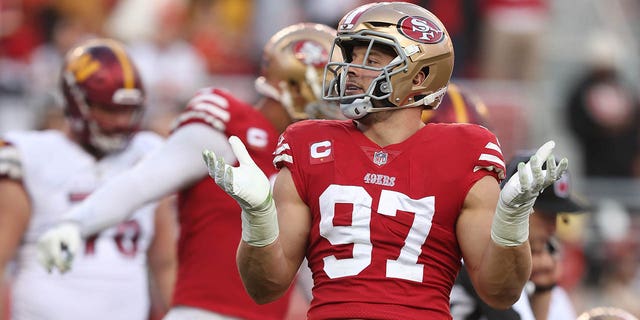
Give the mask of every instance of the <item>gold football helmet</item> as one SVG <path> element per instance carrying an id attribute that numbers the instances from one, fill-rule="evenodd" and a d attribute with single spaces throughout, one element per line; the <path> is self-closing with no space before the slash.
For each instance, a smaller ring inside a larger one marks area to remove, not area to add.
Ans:
<path id="1" fill-rule="evenodd" d="M 452 73 L 454 54 L 451 40 L 442 22 L 429 11 L 417 5 L 404 2 L 383 2 L 363 5 L 346 14 L 338 25 L 338 35 L 334 42 L 333 50 L 342 50 L 342 60 L 334 60 L 334 53 L 325 70 L 325 99 L 340 102 L 343 114 L 352 119 L 358 119 L 371 112 L 382 111 L 397 108 L 420 107 L 431 109 L 437 108 L 445 92 Z M 381 68 L 365 65 L 354 64 L 351 57 L 354 45 L 367 47 L 367 56 L 373 47 L 381 46 L 392 49 L 397 56 L 391 63 Z M 346 79 L 350 68 L 361 68 L 380 71 L 380 74 L 362 94 L 346 95 Z M 427 76 L 422 83 L 414 84 L 412 80 L 421 70 Z"/>
<path id="2" fill-rule="evenodd" d="M 313 23 L 299 23 L 284 28 L 272 36 L 264 47 L 261 65 L 261 76 L 256 79 L 255 88 L 261 94 L 279 101 L 295 121 L 310 118 L 334 118 L 339 115 L 339 109 L 334 103 L 329 104 L 322 101 L 322 80 L 324 68 L 329 59 L 332 43 L 336 35 L 336 30 L 325 25 Z"/>

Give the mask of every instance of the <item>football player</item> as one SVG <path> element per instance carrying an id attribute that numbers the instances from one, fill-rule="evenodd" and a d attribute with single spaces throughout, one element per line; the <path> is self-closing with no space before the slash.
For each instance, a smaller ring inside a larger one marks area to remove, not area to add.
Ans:
<path id="1" fill-rule="evenodd" d="M 39 265 L 36 247 L 38 238 L 47 229 L 63 220 L 65 212 L 77 206 L 90 194 L 121 172 L 132 166 L 146 154 L 159 147 L 162 141 L 156 134 L 139 130 L 141 118 L 145 109 L 145 92 L 135 64 L 129 57 L 123 45 L 111 39 L 92 39 L 73 48 L 66 55 L 60 79 L 65 102 L 65 111 L 70 124 L 67 132 L 56 131 L 8 132 L 0 141 L 0 275 L 4 273 L 11 259 L 15 258 L 11 274 L 11 319 L 147 319 L 150 307 L 148 266 L 155 276 L 155 285 L 161 288 L 167 300 L 171 293 L 175 271 L 174 245 L 176 236 L 172 206 L 167 202 L 160 205 L 154 202 L 128 212 L 129 218 L 102 230 L 94 229 L 87 231 L 83 242 L 77 237 L 69 238 L 65 245 L 74 256 L 76 264 L 74 270 L 63 275 L 57 272 L 49 273 Z M 60 246 L 50 249 L 60 250 Z"/>
<path id="2" fill-rule="evenodd" d="M 482 126 L 425 125 L 421 119 L 422 108 L 437 108 L 446 90 L 453 67 L 453 49 L 446 29 L 435 15 L 420 6 L 403 2 L 378 2 L 361 6 L 347 13 L 339 23 L 334 45 L 344 56 L 327 63 L 326 74 L 331 76 L 324 98 L 340 103 L 341 111 L 349 120 L 308 120 L 289 125 L 279 141 L 273 162 L 280 168 L 272 194 L 269 180 L 258 168 L 240 139 L 232 136 L 229 140 L 240 166 L 232 166 L 216 153 L 206 150 L 202 153 L 211 175 L 218 185 L 237 200 L 242 208 L 242 240 L 238 249 L 237 264 L 247 291 L 256 302 L 265 303 L 277 300 L 288 290 L 305 256 L 313 273 L 314 285 L 308 319 L 450 319 L 449 293 L 464 257 L 475 287 L 483 298 L 495 307 L 506 308 L 517 300 L 531 270 L 531 254 L 528 241 L 528 216 L 539 192 L 558 178 L 568 165 L 565 158 L 556 166 L 552 154 L 554 142 L 545 143 L 500 192 L 499 181 L 504 178 L 504 164 L 497 138 Z M 541 165 L 554 163 L 543 172 Z"/>
<path id="3" fill-rule="evenodd" d="M 283 298 L 267 305 L 259 305 L 253 302 L 242 286 L 235 261 L 236 250 L 241 232 L 240 206 L 208 177 L 207 168 L 202 165 L 201 151 L 206 148 L 213 150 L 231 164 L 237 161 L 227 140 L 228 136 L 237 136 L 243 141 L 262 174 L 273 177 L 276 172 L 271 160 L 280 132 L 291 122 L 306 118 L 327 108 L 321 105 L 322 71 L 328 59 L 335 30 L 321 24 L 301 23 L 284 28 L 271 37 L 264 49 L 261 77 L 256 82 L 257 90 L 263 95 L 256 106 L 240 101 L 229 92 L 216 88 L 204 88 L 193 97 L 182 114 L 178 116 L 174 129 L 163 147 L 139 163 L 135 168 L 124 173 L 96 192 L 78 207 L 66 215 L 67 222 L 59 225 L 40 238 L 40 251 L 47 257 L 46 266 L 64 269 L 70 268 L 72 261 L 66 251 L 56 250 L 80 233 L 84 236 L 125 219 L 130 211 L 164 195 L 178 192 L 180 231 L 178 247 L 179 268 L 171 309 L 164 319 L 234 319 L 281 320 L 285 317 L 289 304 L 289 289 L 282 293 Z"/>

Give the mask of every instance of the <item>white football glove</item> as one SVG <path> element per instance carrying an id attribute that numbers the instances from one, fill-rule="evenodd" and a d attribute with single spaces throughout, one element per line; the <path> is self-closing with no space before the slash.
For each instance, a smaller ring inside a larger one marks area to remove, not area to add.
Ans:
<path id="1" fill-rule="evenodd" d="M 568 161 L 565 157 L 556 165 L 555 158 L 552 154 L 555 145 L 554 141 L 548 141 L 539 148 L 526 164 L 522 162 L 518 164 L 518 171 L 507 182 L 501 190 L 491 229 L 491 237 L 495 243 L 505 246 L 516 246 L 522 244 L 528 239 L 529 229 L 529 215 L 533 210 L 533 206 L 538 195 L 548 186 L 552 184 L 564 174 L 568 166 Z M 546 170 L 541 169 L 546 161 Z"/>
<path id="2" fill-rule="evenodd" d="M 226 163 L 223 158 L 218 158 L 211 150 L 204 150 L 202 154 L 210 176 L 221 188 L 238 202 L 242 209 L 242 239 L 249 244 L 255 246 L 265 246 L 275 241 L 279 232 L 275 205 L 271 195 L 271 184 L 266 176 L 253 160 L 241 140 L 235 136 L 231 136 L 228 140 L 239 163 L 239 167 L 233 167 Z"/>
<path id="3" fill-rule="evenodd" d="M 78 252 L 81 242 L 81 238 L 79 226 L 73 222 L 61 222 L 46 232 L 38 239 L 37 246 L 37 253 L 38 259 L 42 266 L 50 273 L 56 267 L 62 274 L 70 270 L 75 256 Z"/>

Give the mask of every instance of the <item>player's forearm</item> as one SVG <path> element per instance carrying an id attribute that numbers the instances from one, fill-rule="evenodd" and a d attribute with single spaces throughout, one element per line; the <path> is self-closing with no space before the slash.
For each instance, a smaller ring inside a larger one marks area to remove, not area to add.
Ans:
<path id="1" fill-rule="evenodd" d="M 113 226 L 125 220 L 133 214 L 135 210 L 144 204 L 155 199 L 143 196 L 141 191 L 145 188 L 144 184 L 139 180 L 143 180 L 143 176 L 134 171 L 129 171 L 111 180 L 101 187 L 81 203 L 65 215 L 64 219 L 79 223 L 81 234 L 85 237 L 109 227 Z"/>
<path id="2" fill-rule="evenodd" d="M 69 220 L 80 222 L 82 234 L 85 236 L 114 225 L 125 220 L 143 205 L 176 192 L 202 178 L 206 176 L 206 169 L 202 165 L 200 154 L 202 145 L 206 145 L 204 141 L 214 134 L 215 130 L 199 125 L 190 125 L 175 132 L 160 149 L 146 156 L 134 167 L 108 181 L 72 211 L 68 216 Z"/>
<path id="3" fill-rule="evenodd" d="M 515 246 L 507 247 L 499 245 L 491 241 L 478 270 L 475 283 L 480 296 L 486 303 L 495 308 L 500 309 L 504 309 L 509 307 L 517 301 L 530 275 L 531 269 L 531 258 L 530 249 L 528 241 L 519 246 Z"/>
<path id="4" fill-rule="evenodd" d="M 171 305 L 173 292 L 176 278 L 177 268 L 175 261 L 167 261 L 164 263 L 155 263 L 151 268 L 153 287 L 157 289 L 162 303 L 162 311 L 167 313 Z"/>
<path id="5" fill-rule="evenodd" d="M 252 246 L 243 241 L 240 243 L 237 254 L 237 263 L 242 280 L 246 290 L 255 302 L 259 304 L 269 303 L 279 298 L 287 291 L 295 277 L 298 266 L 292 266 L 288 261 L 283 251 L 280 246 L 279 240 L 267 246 L 261 247 Z"/>

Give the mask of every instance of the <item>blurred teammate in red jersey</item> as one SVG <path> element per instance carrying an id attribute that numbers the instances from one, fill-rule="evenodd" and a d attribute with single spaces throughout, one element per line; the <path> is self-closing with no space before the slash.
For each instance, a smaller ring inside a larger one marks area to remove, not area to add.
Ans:
<path id="1" fill-rule="evenodd" d="M 539 192 L 558 178 L 568 165 L 565 158 L 556 166 L 552 154 L 554 142 L 545 143 L 526 166 L 500 190 L 499 182 L 504 176 L 504 163 L 497 139 L 490 131 L 478 125 L 424 124 L 421 118 L 422 108 L 436 108 L 446 91 L 453 67 L 453 47 L 444 26 L 432 13 L 416 5 L 400 2 L 380 2 L 361 6 L 347 13 L 338 25 L 338 33 L 334 45 L 344 56 L 327 64 L 326 77 L 330 82 L 324 99 L 340 103 L 341 111 L 349 120 L 303 121 L 290 125 L 280 137 L 273 162 L 280 168 L 272 194 L 268 178 L 257 167 L 238 137 L 228 139 L 240 164 L 235 168 L 213 152 L 205 150 L 203 154 L 211 176 L 220 187 L 236 199 L 242 208 L 242 240 L 238 248 L 237 263 L 245 287 L 255 302 L 266 303 L 279 299 L 290 286 L 305 256 L 314 278 L 313 296 L 307 319 L 450 319 L 449 294 L 463 257 L 466 262 L 475 286 L 486 301 L 497 307 L 506 308 L 517 300 L 531 270 L 531 254 L 528 241 L 528 216 Z M 547 171 L 540 169 L 546 161 Z"/>
<path id="2" fill-rule="evenodd" d="M 290 290 L 285 290 L 283 299 L 266 305 L 256 305 L 243 289 L 235 261 L 236 249 L 241 233 L 240 206 L 207 177 L 207 169 L 202 164 L 201 151 L 206 148 L 211 149 L 232 164 L 236 159 L 227 140 L 228 136 L 239 136 L 265 176 L 275 176 L 276 170 L 271 162 L 278 136 L 290 122 L 332 111 L 320 101 L 322 86 L 322 72 L 327 60 L 335 30 L 320 24 L 295 24 L 276 33 L 265 46 L 262 67 L 262 76 L 256 80 L 256 88 L 263 95 L 255 107 L 237 99 L 229 92 L 215 88 L 203 88 L 191 100 L 182 114 L 178 116 L 174 130 L 162 148 L 139 163 L 137 167 L 119 176 L 67 215 L 68 222 L 55 228 L 40 239 L 42 254 L 47 257 L 47 267 L 68 268 L 72 262 L 56 249 L 73 237 L 103 228 L 125 218 L 128 211 L 163 195 L 177 192 L 179 196 L 180 237 L 178 247 L 179 269 L 171 309 L 165 319 L 232 319 L 283 320 L 287 312 Z"/>

